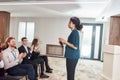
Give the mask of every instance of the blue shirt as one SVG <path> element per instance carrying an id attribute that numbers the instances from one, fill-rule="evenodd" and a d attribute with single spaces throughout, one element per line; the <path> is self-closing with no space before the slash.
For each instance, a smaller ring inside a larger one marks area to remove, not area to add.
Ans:
<path id="1" fill-rule="evenodd" d="M 67 58 L 76 59 L 80 58 L 80 54 L 79 43 L 79 39 L 80 41 L 79 36 L 79 32 L 75 29 L 73 30 L 72 31 L 68 38 L 68 42 L 72 44 L 76 47 L 77 47 L 77 50 L 74 49 L 66 45 L 65 52 L 65 57 Z"/>

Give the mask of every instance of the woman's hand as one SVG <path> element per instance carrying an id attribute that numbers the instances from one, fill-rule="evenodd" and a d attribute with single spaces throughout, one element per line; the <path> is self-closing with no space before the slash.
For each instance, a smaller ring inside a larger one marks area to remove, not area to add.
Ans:
<path id="1" fill-rule="evenodd" d="M 37 52 L 39 49 L 39 47 L 37 46 L 34 48 Z"/>
<path id="2" fill-rule="evenodd" d="M 77 47 L 76 47 L 72 44 L 68 42 L 62 38 L 59 38 L 59 42 L 63 43 L 61 44 L 66 44 L 67 45 L 75 50 L 77 50 Z"/>
<path id="3" fill-rule="evenodd" d="M 59 38 L 59 42 L 63 43 L 64 44 L 68 43 L 67 42 L 65 39 L 61 38 Z"/>
<path id="4" fill-rule="evenodd" d="M 40 52 L 40 50 L 39 46 L 35 46 L 35 48 L 32 44 L 31 49 L 31 53 L 32 51 L 39 52 Z"/>

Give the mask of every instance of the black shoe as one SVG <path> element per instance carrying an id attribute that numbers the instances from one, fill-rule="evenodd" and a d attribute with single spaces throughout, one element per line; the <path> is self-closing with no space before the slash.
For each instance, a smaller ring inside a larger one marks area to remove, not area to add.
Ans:
<path id="1" fill-rule="evenodd" d="M 36 77 L 38 77 L 38 74 L 36 74 Z"/>
<path id="2" fill-rule="evenodd" d="M 46 69 L 48 70 L 53 70 L 53 69 L 49 67 L 49 68 Z"/>
<path id="3" fill-rule="evenodd" d="M 54 69 L 50 68 L 48 69 L 52 70 Z"/>
<path id="4" fill-rule="evenodd" d="M 43 74 L 39 76 L 41 77 L 39 78 L 49 78 L 49 76 L 45 74 Z"/>
<path id="5" fill-rule="evenodd" d="M 52 71 L 50 70 L 46 70 L 47 73 L 52 73 Z"/>

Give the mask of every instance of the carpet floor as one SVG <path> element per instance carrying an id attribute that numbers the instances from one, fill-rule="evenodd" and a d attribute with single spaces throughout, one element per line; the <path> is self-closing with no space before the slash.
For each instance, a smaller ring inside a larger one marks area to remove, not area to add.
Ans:
<path id="1" fill-rule="evenodd" d="M 99 61 L 94 60 L 90 60 L 80 59 L 77 65 L 76 70 L 75 76 L 75 80 L 107 80 L 103 78 L 102 75 L 102 71 L 103 63 Z M 66 77 L 67 77 L 66 72 L 66 59 L 64 58 L 59 58 L 49 57 L 49 63 L 51 67 L 52 69 L 53 67 L 53 73 L 44 73 L 50 76 L 49 78 L 45 79 L 44 79 L 39 78 L 39 80 L 67 80 Z"/>

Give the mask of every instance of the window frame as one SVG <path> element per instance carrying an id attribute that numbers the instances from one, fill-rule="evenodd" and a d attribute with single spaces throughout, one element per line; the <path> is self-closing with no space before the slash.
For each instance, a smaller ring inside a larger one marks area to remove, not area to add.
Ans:
<path id="1" fill-rule="evenodd" d="M 27 29 L 28 25 L 27 27 L 28 23 L 33 23 L 34 25 L 33 38 L 34 40 L 35 30 L 35 22 L 33 21 L 19 21 L 18 24 L 18 32 L 17 36 L 18 34 L 17 40 L 18 38 L 18 42 L 21 42 L 21 38 L 23 37 L 27 37 L 27 33 L 28 31 Z M 23 22 L 25 23 L 25 31 L 24 35 L 26 36 L 22 36 L 20 39 L 19 36 L 20 31 L 19 33 L 19 31 L 20 23 Z M 28 40 L 28 42 L 32 42 L 32 40 L 29 40 L 29 37 Z"/>

